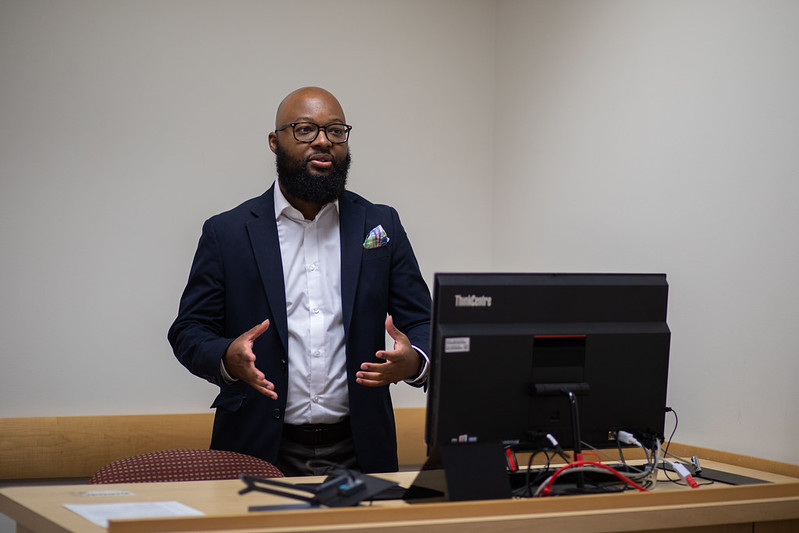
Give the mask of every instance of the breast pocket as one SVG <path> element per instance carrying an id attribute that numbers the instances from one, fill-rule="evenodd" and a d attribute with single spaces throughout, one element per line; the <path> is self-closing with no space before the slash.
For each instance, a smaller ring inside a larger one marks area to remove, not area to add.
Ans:
<path id="1" fill-rule="evenodd" d="M 381 259 L 387 260 L 389 256 L 389 246 L 388 245 L 377 248 L 364 249 L 362 256 L 362 261 L 372 261 L 376 260 Z"/>

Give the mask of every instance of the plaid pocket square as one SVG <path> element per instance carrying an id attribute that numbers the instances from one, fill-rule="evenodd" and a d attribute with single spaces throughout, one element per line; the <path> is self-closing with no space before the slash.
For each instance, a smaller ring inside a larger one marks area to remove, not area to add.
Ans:
<path id="1" fill-rule="evenodd" d="M 382 226 L 383 225 L 379 225 L 370 231 L 363 243 L 363 249 L 369 249 L 378 248 L 386 245 L 390 240 Z"/>

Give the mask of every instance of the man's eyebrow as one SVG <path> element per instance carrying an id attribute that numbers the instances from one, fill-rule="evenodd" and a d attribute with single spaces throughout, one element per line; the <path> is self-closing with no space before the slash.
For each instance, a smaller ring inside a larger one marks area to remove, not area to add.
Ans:
<path id="1" fill-rule="evenodd" d="M 316 123 L 311 117 L 303 116 L 290 121 L 294 123 L 305 122 Z M 325 123 L 327 124 L 343 124 L 345 123 L 344 119 L 340 118 L 334 118 Z"/>

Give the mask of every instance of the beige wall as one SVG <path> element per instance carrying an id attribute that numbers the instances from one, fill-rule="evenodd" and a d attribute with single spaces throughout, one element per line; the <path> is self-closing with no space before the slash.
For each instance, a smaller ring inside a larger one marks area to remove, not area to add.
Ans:
<path id="1" fill-rule="evenodd" d="M 2 271 L 0 282 L 4 371 L 0 373 L 0 416 L 16 416 L 196 412 L 209 408 L 215 389 L 184 370 L 172 355 L 165 334 L 174 316 L 204 219 L 261 193 L 274 180 L 274 159 L 266 142 L 277 104 L 291 89 L 310 84 L 325 86 L 339 96 L 353 129 L 351 187 L 376 202 L 397 206 L 429 281 L 434 271 L 489 268 L 491 150 L 473 148 L 493 119 L 493 5 L 482 1 L 356 1 L 322 2 L 242 1 L 30 2 L 25 0 L 0 2 L 1 110 L 0 148 Z M 420 390 L 397 385 L 397 405 L 425 405 Z"/>
<path id="2" fill-rule="evenodd" d="M 494 269 L 545 271 L 638 271 L 667 273 L 670 284 L 669 321 L 672 332 L 669 403 L 679 413 L 678 440 L 797 463 L 792 447 L 799 436 L 799 345 L 793 337 L 799 323 L 799 178 L 799 62 L 798 3 L 770 1 L 638 1 L 542 2 L 499 2 L 497 15 L 496 118 L 492 260 Z M 499 231 L 504 226 L 523 228 L 526 245 L 520 247 L 518 235 Z"/>
<path id="3" fill-rule="evenodd" d="M 670 402 L 680 415 L 679 440 L 793 462 L 787 443 L 799 436 L 799 398 L 792 381 L 799 372 L 796 343 L 799 252 L 795 233 L 799 195 L 797 35 L 792 24 L 799 14 L 796 2 L 686 1 L 511 2 L 486 0 L 290 2 L 268 1 L 29 2 L 4 0 L 0 5 L 0 335 L 4 370 L 0 374 L 0 416 L 35 416 L 199 412 L 210 404 L 214 388 L 188 374 L 173 358 L 165 339 L 204 218 L 261 192 L 273 180 L 273 160 L 265 141 L 277 102 L 293 87 L 321 84 L 338 94 L 354 127 L 351 188 L 400 210 L 429 282 L 436 270 L 665 271 L 671 283 L 669 321 L 673 331 Z M 396 387 L 398 406 L 421 406 L 425 398 L 406 387 Z M 299 29 L 316 37 L 298 41 Z"/>

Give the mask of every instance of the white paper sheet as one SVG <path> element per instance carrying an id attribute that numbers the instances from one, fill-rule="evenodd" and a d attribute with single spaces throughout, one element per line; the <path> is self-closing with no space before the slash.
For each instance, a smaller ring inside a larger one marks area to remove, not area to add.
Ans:
<path id="1" fill-rule="evenodd" d="M 175 501 L 163 501 L 159 502 L 135 502 L 91 504 L 63 504 L 66 508 L 82 516 L 93 523 L 108 529 L 109 519 L 166 517 L 173 516 L 198 516 L 204 513 Z"/>

